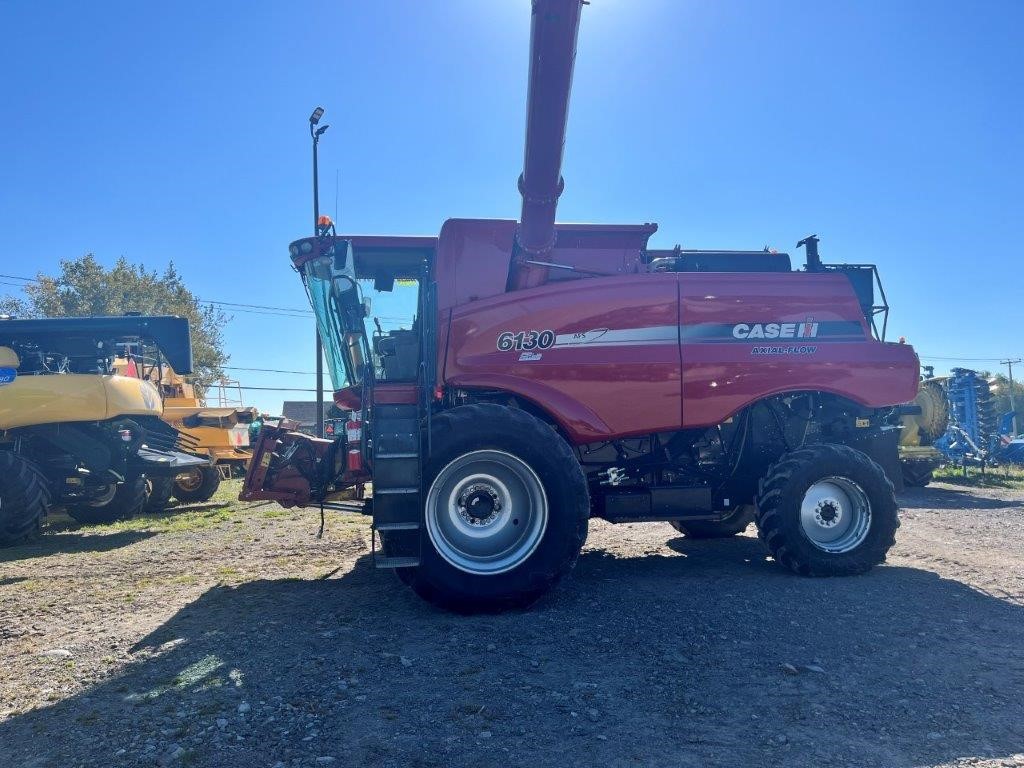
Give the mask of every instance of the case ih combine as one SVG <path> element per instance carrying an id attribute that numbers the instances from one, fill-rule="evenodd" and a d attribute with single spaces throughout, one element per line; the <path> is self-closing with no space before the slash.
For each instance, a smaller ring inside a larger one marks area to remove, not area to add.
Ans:
<path id="1" fill-rule="evenodd" d="M 917 393 L 918 361 L 912 347 L 883 341 L 886 307 L 874 266 L 821 264 L 815 237 L 805 239 L 806 267 L 795 271 L 787 254 L 767 252 L 652 250 L 646 246 L 657 225 L 555 224 L 556 205 L 563 188 L 560 169 L 581 5 L 580 0 L 534 0 L 532 18 L 527 122 L 521 217 L 517 220 L 448 219 L 437 237 L 336 235 L 329 225 L 289 246 L 323 334 L 337 405 L 354 413 L 343 439 L 317 440 L 280 426 L 262 429 L 241 498 L 275 500 L 287 506 L 328 504 L 356 483 L 371 482 L 376 565 L 395 571 L 424 598 L 457 610 L 486 610 L 528 604 L 552 586 L 577 560 L 591 516 L 615 522 L 668 521 L 691 537 L 725 536 L 744 530 L 751 518 L 776 561 L 802 575 L 824 576 L 860 573 L 884 560 L 898 526 L 893 484 L 901 483 L 897 452 L 900 407 Z M 404 326 L 386 330 L 380 320 L 403 312 L 416 313 Z"/>

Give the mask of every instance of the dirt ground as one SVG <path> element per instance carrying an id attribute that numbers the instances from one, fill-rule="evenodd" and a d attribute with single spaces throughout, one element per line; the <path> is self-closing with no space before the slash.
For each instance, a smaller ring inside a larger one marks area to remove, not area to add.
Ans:
<path id="1" fill-rule="evenodd" d="M 112 526 L 80 527 L 58 517 L 40 543 L 0 552 L 0 767 L 90 766 L 531 766 L 841 766 L 1024 765 L 1024 490 L 935 486 L 902 494 L 903 524 L 888 564 L 863 577 L 812 581 L 783 572 L 768 558 L 752 530 L 733 540 L 704 542 L 685 540 L 666 524 L 611 525 L 593 521 L 587 547 L 571 577 L 529 612 L 477 617 L 448 615 L 421 602 L 390 573 L 372 569 L 366 518 L 332 514 L 323 540 L 316 540 L 317 514 L 230 502 L 231 483 L 214 502 Z"/>

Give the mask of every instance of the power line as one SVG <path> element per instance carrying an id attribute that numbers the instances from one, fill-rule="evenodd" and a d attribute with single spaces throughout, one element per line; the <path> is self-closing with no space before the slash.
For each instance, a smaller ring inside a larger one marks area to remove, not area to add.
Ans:
<path id="1" fill-rule="evenodd" d="M 248 386 L 239 384 L 226 385 L 226 388 L 232 389 L 268 391 L 283 392 L 316 392 L 316 388 L 287 388 L 265 387 Z"/>
<path id="2" fill-rule="evenodd" d="M 196 299 L 200 303 L 208 303 L 221 305 L 231 307 L 243 307 L 257 309 L 286 312 L 297 313 L 307 315 L 311 315 L 312 311 L 307 309 L 279 307 L 270 306 L 228 302 L 224 301 L 203 299 Z"/>
<path id="3" fill-rule="evenodd" d="M 967 357 L 941 356 L 927 355 L 922 353 L 918 356 L 922 359 L 927 360 L 951 361 L 956 362 L 1000 362 L 1003 358 L 998 357 L 990 358 Z"/>
<path id="4" fill-rule="evenodd" d="M 274 312 L 262 310 L 253 310 L 230 307 L 225 310 L 232 313 L 238 312 L 248 314 L 275 317 L 291 318 L 299 320 L 309 321 L 310 317 L 303 315 L 280 312 Z M 214 304 L 211 302 L 201 302 L 205 304 Z"/>
<path id="5" fill-rule="evenodd" d="M 225 370 L 232 370 L 256 372 L 262 372 L 288 374 L 315 375 L 315 373 L 310 371 L 304 371 L 284 370 L 276 369 L 256 368 L 233 366 L 220 366 Z"/>

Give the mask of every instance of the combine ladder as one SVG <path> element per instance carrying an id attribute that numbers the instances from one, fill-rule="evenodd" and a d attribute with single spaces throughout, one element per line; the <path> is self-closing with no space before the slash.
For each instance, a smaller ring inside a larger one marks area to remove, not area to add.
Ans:
<path id="1" fill-rule="evenodd" d="M 372 510 L 373 514 L 373 551 L 374 563 L 377 568 L 397 568 L 418 566 L 420 562 L 420 540 L 423 503 L 421 489 L 421 447 L 418 406 L 410 404 L 374 405 L 372 422 L 373 480 Z M 383 552 L 383 539 L 386 535 L 390 544 L 391 556 Z M 377 554 L 377 533 L 381 534 L 381 552 Z"/>

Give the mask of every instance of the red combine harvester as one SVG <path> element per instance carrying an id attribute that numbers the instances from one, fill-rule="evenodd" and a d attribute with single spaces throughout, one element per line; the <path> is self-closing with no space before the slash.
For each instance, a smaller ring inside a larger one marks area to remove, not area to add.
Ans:
<path id="1" fill-rule="evenodd" d="M 327 505 L 352 485 L 371 482 L 376 566 L 394 569 L 421 597 L 456 610 L 487 610 L 530 604 L 573 567 L 593 516 L 614 522 L 667 521 L 692 538 L 734 535 L 753 521 L 776 562 L 800 574 L 822 576 L 860 573 L 883 561 L 899 526 L 893 486 L 901 484 L 897 450 L 901 408 L 917 394 L 919 363 L 911 346 L 884 342 L 887 307 L 874 265 L 822 264 L 814 236 L 805 239 L 806 267 L 796 271 L 783 253 L 647 249 L 656 225 L 555 224 L 556 204 L 563 187 L 560 171 L 581 0 L 534 0 L 532 18 L 527 128 L 520 220 L 448 219 L 437 237 L 336 235 L 329 226 L 289 247 L 320 325 L 338 406 L 353 411 L 344 438 L 317 440 L 282 426 L 261 430 L 241 499 L 273 499 L 286 506 Z"/>

